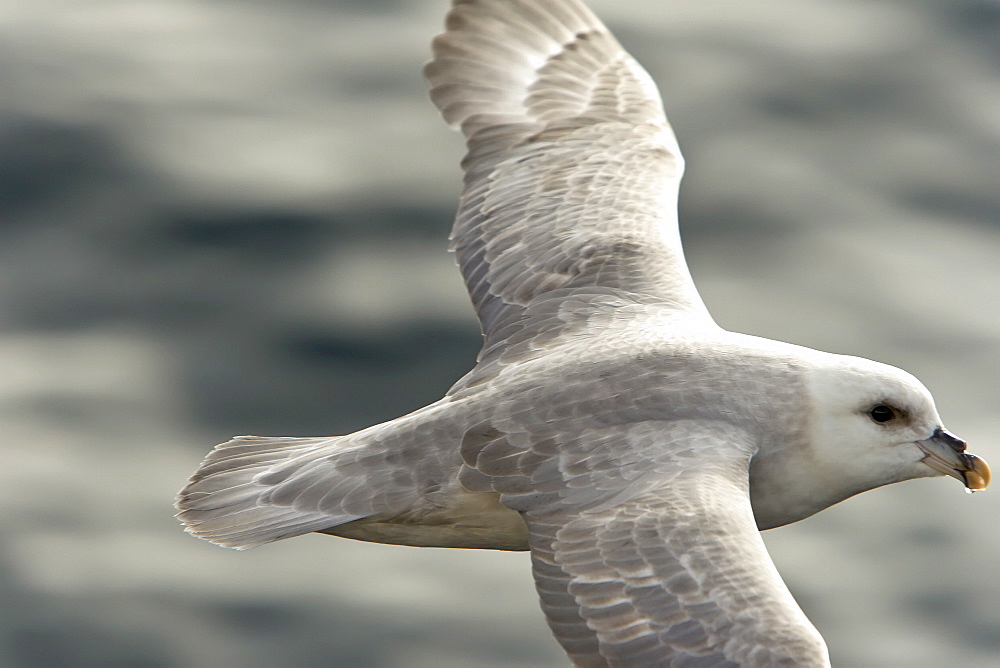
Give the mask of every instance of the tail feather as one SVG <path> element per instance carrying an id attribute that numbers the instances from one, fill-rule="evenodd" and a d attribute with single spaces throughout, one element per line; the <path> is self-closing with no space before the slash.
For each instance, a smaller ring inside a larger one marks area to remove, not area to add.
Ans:
<path id="1" fill-rule="evenodd" d="M 322 475 L 310 478 L 304 489 L 292 484 L 280 485 L 296 474 L 333 456 L 343 448 L 341 437 L 311 438 L 275 438 L 244 436 L 219 445 L 206 458 L 176 499 L 177 516 L 190 534 L 222 546 L 243 549 L 282 539 L 328 528 L 358 519 L 364 515 L 339 512 L 326 512 L 316 500 L 318 487 L 336 488 L 337 479 L 333 465 Z M 313 498 L 311 503 L 299 497 L 311 489 Z"/>

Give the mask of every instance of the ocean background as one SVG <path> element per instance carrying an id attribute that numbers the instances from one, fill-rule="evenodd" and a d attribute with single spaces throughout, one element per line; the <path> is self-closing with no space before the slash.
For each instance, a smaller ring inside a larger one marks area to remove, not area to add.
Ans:
<path id="1" fill-rule="evenodd" d="M 241 553 L 187 537 L 173 517 L 172 498 L 211 447 L 235 434 L 316 435 L 344 433 L 403 414 L 437 398 L 474 362 L 479 332 L 445 240 L 460 188 L 461 140 L 445 127 L 427 97 L 420 70 L 449 3 L 437 0 L 5 0 L 0 18 L 0 665 L 16 667 L 478 667 L 566 665 L 539 612 L 526 555 L 369 545 L 315 534 Z M 593 0 L 592 5 L 657 81 L 689 165 L 681 197 L 682 231 L 694 276 L 715 317 L 726 328 L 891 363 L 912 371 L 933 390 L 946 425 L 995 466 L 1000 460 L 1000 10 L 996 0 Z M 967 497 L 954 479 L 932 479 L 876 490 L 765 537 L 778 569 L 827 640 L 836 666 L 996 666 L 1000 660 L 1000 490 Z"/>

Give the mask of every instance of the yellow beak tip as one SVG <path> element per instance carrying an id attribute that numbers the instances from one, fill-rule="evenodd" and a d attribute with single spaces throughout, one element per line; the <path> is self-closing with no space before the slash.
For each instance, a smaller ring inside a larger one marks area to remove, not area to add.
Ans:
<path id="1" fill-rule="evenodd" d="M 975 455 L 966 453 L 965 456 L 969 465 L 969 470 L 964 472 L 965 482 L 968 489 L 974 491 L 978 491 L 986 489 L 989 485 L 991 481 L 991 472 L 987 463 L 981 458 Z"/>

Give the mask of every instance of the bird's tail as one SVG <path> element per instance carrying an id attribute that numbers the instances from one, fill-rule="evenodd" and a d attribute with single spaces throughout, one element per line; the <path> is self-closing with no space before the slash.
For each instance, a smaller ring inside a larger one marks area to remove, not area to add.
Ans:
<path id="1" fill-rule="evenodd" d="M 205 459 L 176 498 L 177 516 L 192 535 L 226 547 L 244 549 L 274 541 L 332 527 L 362 517 L 337 504 L 323 502 L 327 493 L 336 490 L 345 473 L 335 462 L 344 451 L 352 449 L 344 437 L 306 438 L 241 436 L 217 446 Z"/>

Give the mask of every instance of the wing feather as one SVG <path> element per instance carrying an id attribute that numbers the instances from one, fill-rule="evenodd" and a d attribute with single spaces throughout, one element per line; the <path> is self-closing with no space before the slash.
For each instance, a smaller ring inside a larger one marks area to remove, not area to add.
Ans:
<path id="1" fill-rule="evenodd" d="M 508 431 L 482 424 L 462 445 L 464 464 L 486 478 L 506 506 L 522 512 L 528 527 L 535 580 L 545 614 L 555 635 L 576 665 L 610 666 L 671 665 L 736 666 L 829 666 L 825 644 L 788 592 L 768 556 L 754 521 L 748 493 L 749 461 L 756 448 L 743 431 L 729 425 L 681 420 L 595 427 L 581 426 L 560 434 L 566 423 L 553 423 L 551 433 Z"/>
<path id="2" fill-rule="evenodd" d="M 466 184 L 450 239 L 487 340 L 523 316 L 526 306 L 556 290 L 587 291 L 598 286 L 655 297 L 677 308 L 708 316 L 688 274 L 677 229 L 676 198 L 684 163 L 652 80 L 593 14 L 578 0 L 456 0 L 446 22 L 446 32 L 434 39 L 434 57 L 424 71 L 431 84 L 431 95 L 447 122 L 462 128 L 469 150 L 463 162 Z"/>

